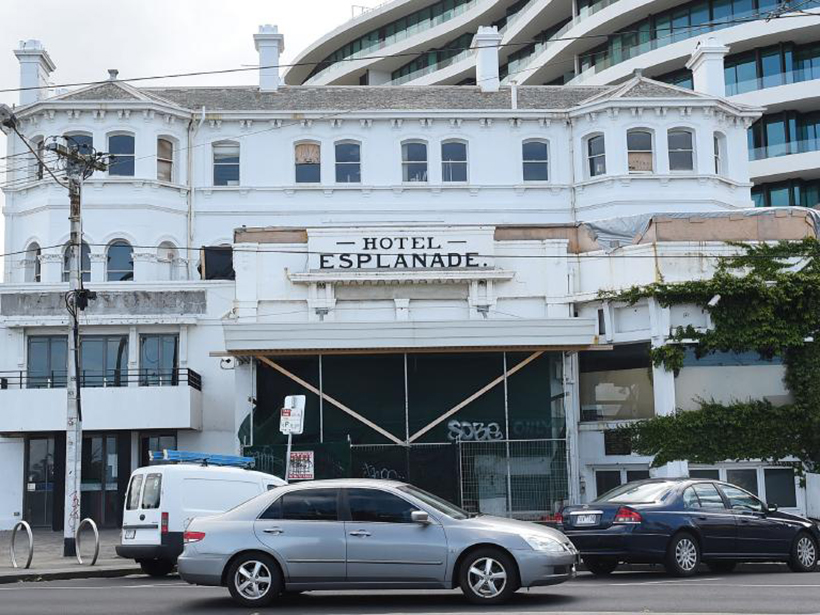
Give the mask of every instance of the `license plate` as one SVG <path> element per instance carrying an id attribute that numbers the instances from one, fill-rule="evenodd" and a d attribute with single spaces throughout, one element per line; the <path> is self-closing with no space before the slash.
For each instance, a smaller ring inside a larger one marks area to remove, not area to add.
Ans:
<path id="1" fill-rule="evenodd" d="M 126 530 L 125 533 L 125 539 L 134 539 L 135 537 L 136 530 Z"/>
<path id="2" fill-rule="evenodd" d="M 592 514 L 588 514 L 586 515 L 579 515 L 575 516 L 575 525 L 579 526 L 598 525 L 598 515 Z"/>

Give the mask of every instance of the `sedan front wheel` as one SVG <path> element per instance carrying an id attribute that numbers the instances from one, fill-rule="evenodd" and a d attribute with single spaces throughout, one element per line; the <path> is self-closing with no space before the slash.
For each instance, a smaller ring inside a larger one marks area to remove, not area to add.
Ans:
<path id="1" fill-rule="evenodd" d="M 516 565 L 512 558 L 506 553 L 498 549 L 488 548 L 476 550 L 467 557 L 460 568 L 459 579 L 459 585 L 467 599 L 476 604 L 496 605 L 507 601 L 519 589 L 519 582 Z"/>
<path id="2" fill-rule="evenodd" d="M 790 569 L 795 572 L 811 572 L 817 567 L 818 559 L 818 545 L 814 538 L 806 532 L 801 532 L 797 537 L 794 543 L 789 563 Z"/>

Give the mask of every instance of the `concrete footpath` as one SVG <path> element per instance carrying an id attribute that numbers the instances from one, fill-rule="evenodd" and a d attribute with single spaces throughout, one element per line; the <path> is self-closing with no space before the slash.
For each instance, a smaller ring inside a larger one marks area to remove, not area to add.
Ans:
<path id="1" fill-rule="evenodd" d="M 15 552 L 19 569 L 12 566 L 10 553 L 11 543 L 11 531 L 0 531 L 0 584 L 13 583 L 23 581 L 39 581 L 124 576 L 141 572 L 140 567 L 132 560 L 123 559 L 116 555 L 115 548 L 121 538 L 119 530 L 100 530 L 100 552 L 95 566 L 88 565 L 93 557 L 94 543 L 93 532 L 89 529 L 84 529 L 81 539 L 81 554 L 85 564 L 79 564 L 75 557 L 63 557 L 63 533 L 44 530 L 34 530 L 34 550 L 31 566 L 27 569 L 21 567 L 25 565 L 28 554 L 28 540 L 25 531 L 18 531 L 16 539 Z"/>

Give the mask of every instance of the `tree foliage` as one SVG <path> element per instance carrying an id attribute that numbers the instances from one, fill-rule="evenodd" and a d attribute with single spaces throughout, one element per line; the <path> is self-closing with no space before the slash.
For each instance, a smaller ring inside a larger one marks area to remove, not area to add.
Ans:
<path id="1" fill-rule="evenodd" d="M 710 464 L 726 460 L 761 459 L 774 463 L 790 456 L 799 460 L 795 465 L 799 471 L 820 471 L 820 345 L 813 340 L 820 340 L 820 243 L 813 237 L 801 241 L 751 245 L 733 244 L 740 250 L 738 254 L 721 259 L 712 278 L 678 283 L 656 283 L 619 292 L 602 292 L 601 297 L 634 303 L 645 298 L 654 298 L 663 307 L 684 304 L 695 304 L 708 313 L 712 326 L 707 330 L 685 327 L 675 329 L 665 345 L 652 350 L 653 363 L 677 374 L 682 367 L 687 346 L 691 344 L 698 358 L 717 352 L 739 353 L 753 351 L 765 358 L 782 357 L 786 368 L 786 384 L 792 395 L 794 403 L 777 407 L 765 400 L 739 401 L 727 404 L 701 400 L 699 409 L 649 419 L 628 426 L 635 452 L 655 456 L 653 464 L 657 466 L 676 460 Z"/>

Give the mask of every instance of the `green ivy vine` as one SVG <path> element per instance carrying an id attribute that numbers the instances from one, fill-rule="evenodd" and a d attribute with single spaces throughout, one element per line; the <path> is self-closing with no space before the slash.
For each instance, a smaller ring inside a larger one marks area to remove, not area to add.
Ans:
<path id="1" fill-rule="evenodd" d="M 684 304 L 695 304 L 708 313 L 712 326 L 706 330 L 689 326 L 675 329 L 665 345 L 652 350 L 653 363 L 677 374 L 682 368 L 686 349 L 693 348 L 697 359 L 716 352 L 739 353 L 753 351 L 766 359 L 782 357 L 786 371 L 785 382 L 794 399 L 791 404 L 776 407 L 766 400 L 739 401 L 722 405 L 712 400 L 700 400 L 698 409 L 644 420 L 623 428 L 630 432 L 634 450 L 640 454 L 654 455 L 653 465 L 658 466 L 676 460 L 712 464 L 727 460 L 762 459 L 775 464 L 788 457 L 798 459 L 793 465 L 799 473 L 820 471 L 820 346 L 814 340 L 820 341 L 820 242 L 813 237 L 798 241 L 755 245 L 735 243 L 738 254 L 720 259 L 714 274 L 710 279 L 673 283 L 660 282 L 616 292 L 601 292 L 600 298 L 634 303 L 652 297 L 663 307 Z"/>

